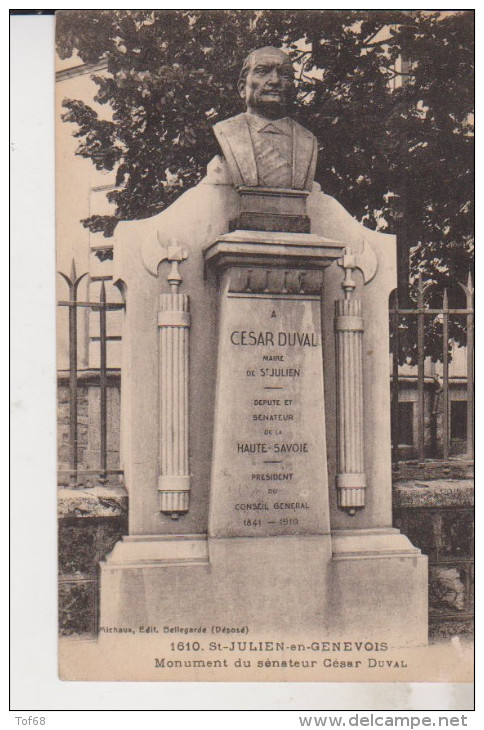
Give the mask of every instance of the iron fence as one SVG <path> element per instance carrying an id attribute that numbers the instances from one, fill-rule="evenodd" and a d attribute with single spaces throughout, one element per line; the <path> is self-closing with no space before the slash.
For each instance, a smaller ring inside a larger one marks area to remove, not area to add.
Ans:
<path id="1" fill-rule="evenodd" d="M 470 273 L 466 284 L 458 283 L 466 298 L 466 307 L 450 307 L 447 287 L 441 295 L 441 306 L 430 306 L 426 301 L 426 294 L 430 287 L 418 279 L 416 289 L 416 307 L 399 307 L 398 294 L 394 292 L 393 305 L 390 309 L 390 321 L 392 368 L 391 379 L 392 459 L 394 471 L 398 472 L 401 460 L 401 429 L 399 404 L 402 384 L 405 379 L 404 368 L 409 366 L 401 362 L 405 357 L 402 346 L 402 335 L 415 344 L 412 355 L 412 362 L 416 365 L 417 413 L 417 430 L 415 443 L 418 462 L 422 465 L 428 456 L 441 458 L 446 464 L 451 457 L 450 419 L 450 380 L 449 376 L 450 346 L 450 324 L 455 320 L 459 320 L 460 332 L 466 348 L 466 374 L 462 381 L 466 388 L 466 459 L 472 463 L 474 456 L 474 318 L 472 277 Z M 426 439 L 425 426 L 426 411 L 425 394 L 429 381 L 437 388 L 442 403 L 441 412 L 442 421 L 441 446 L 438 450 Z M 430 354 L 425 342 L 429 324 L 434 325 L 432 332 L 433 357 L 442 362 L 442 377 L 440 382 L 426 376 L 426 362 Z M 440 351 L 436 356 L 435 347 L 440 338 Z M 434 303 L 436 297 L 433 291 Z"/>
<path id="2" fill-rule="evenodd" d="M 474 515 L 472 490 L 462 478 L 472 475 L 474 454 L 474 319 L 472 277 L 470 273 L 466 285 L 458 283 L 458 289 L 465 294 L 465 307 L 450 306 L 447 287 L 440 293 L 432 290 L 419 279 L 416 285 L 416 307 L 400 307 L 396 291 L 390 311 L 391 352 L 392 363 L 391 376 L 392 460 L 394 483 L 414 486 L 413 505 L 401 505 L 398 488 L 394 495 L 394 523 L 429 559 L 429 610 L 430 634 L 471 633 L 473 629 L 474 607 Z M 465 416 L 459 424 L 465 436 L 465 454 L 453 459 L 451 423 L 452 389 L 456 387 L 456 379 L 461 390 L 465 388 L 465 400 L 455 401 L 465 406 Z M 402 422 L 402 390 L 416 389 L 416 414 L 411 413 L 412 428 Z M 449 374 L 450 357 L 456 336 L 465 356 L 461 378 L 451 378 Z M 431 358 L 438 363 L 438 377 L 428 371 Z M 448 505 L 439 491 L 442 487 L 453 492 Z M 402 452 L 410 440 L 413 447 L 406 461 Z M 416 423 L 415 438 L 412 427 Z"/>
<path id="3" fill-rule="evenodd" d="M 75 263 L 73 258 L 69 276 L 62 272 L 58 272 L 67 283 L 69 296 L 68 300 L 58 300 L 58 306 L 68 308 L 69 315 L 68 324 L 69 370 L 69 466 L 68 473 L 61 469 L 59 471 L 59 484 L 67 478 L 71 486 L 77 486 L 81 477 L 97 477 L 101 484 L 106 482 L 110 475 L 121 475 L 123 470 L 115 469 L 108 469 L 108 460 L 107 439 L 108 435 L 107 402 L 107 383 L 108 379 L 107 356 L 107 345 L 109 340 L 113 338 L 106 334 L 106 316 L 108 311 L 124 310 L 124 303 L 106 302 L 106 287 L 103 279 L 98 302 L 90 301 L 79 301 L 77 297 L 79 284 L 87 274 L 77 275 Z M 100 436 L 99 453 L 99 469 L 79 469 L 78 448 L 78 434 L 79 430 L 78 415 L 78 343 L 77 316 L 79 308 L 85 308 L 99 312 L 99 337 L 100 357 L 99 368 L 94 369 L 99 372 L 99 393 L 100 403 L 99 432 Z"/>

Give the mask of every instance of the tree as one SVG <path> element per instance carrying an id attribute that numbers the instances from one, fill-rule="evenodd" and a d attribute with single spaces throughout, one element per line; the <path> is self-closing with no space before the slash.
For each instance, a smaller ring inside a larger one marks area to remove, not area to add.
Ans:
<path id="1" fill-rule="evenodd" d="M 320 147 L 316 178 L 325 192 L 336 197 L 352 214 L 368 226 L 399 233 L 401 289 L 404 293 L 408 284 L 408 261 L 412 276 L 419 272 L 440 287 L 454 278 L 464 282 L 472 260 L 473 228 L 473 42 L 474 20 L 472 11 L 444 13 L 437 11 L 249 11 L 231 10 L 113 11 L 61 11 L 57 17 L 57 48 L 62 59 L 76 53 L 86 63 L 106 62 L 106 73 L 94 77 L 98 87 L 96 101 L 112 109 L 112 120 L 102 120 L 92 108 L 77 100 L 65 100 L 65 121 L 77 123 L 78 154 L 91 160 L 99 170 L 116 170 L 116 188 L 107 195 L 117 208 L 113 216 L 94 215 L 83 222 L 91 229 L 111 236 L 118 221 L 152 216 L 171 204 L 177 196 L 200 180 L 211 157 L 218 152 L 212 129 L 213 124 L 241 110 L 235 89 L 241 63 L 249 49 L 264 45 L 287 46 L 297 66 L 296 117 L 316 134 Z M 401 56 L 409 61 L 400 72 L 394 65 Z M 404 79 L 404 84 L 394 84 L 396 78 Z"/>

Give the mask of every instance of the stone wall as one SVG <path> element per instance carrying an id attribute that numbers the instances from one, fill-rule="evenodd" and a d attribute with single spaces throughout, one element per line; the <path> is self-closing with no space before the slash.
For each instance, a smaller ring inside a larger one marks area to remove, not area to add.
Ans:
<path id="1" fill-rule="evenodd" d="M 81 474 L 85 470 L 93 471 L 100 468 L 100 402 L 99 371 L 87 370 L 78 373 L 78 460 L 79 476 L 78 483 L 83 486 L 93 486 L 100 482 L 92 475 L 88 476 Z M 120 370 L 109 370 L 107 376 L 107 469 L 120 469 Z M 58 464 L 59 470 L 69 470 L 69 380 L 67 371 L 61 371 L 58 378 L 58 422 L 57 426 Z M 67 485 L 68 481 L 64 476 L 60 483 Z"/>
<path id="2" fill-rule="evenodd" d="M 57 428 L 58 462 L 59 468 L 67 468 L 69 461 L 69 383 L 64 379 L 59 382 L 57 391 L 58 397 L 58 417 Z M 78 386 L 78 456 L 80 465 L 84 464 L 84 455 L 88 445 L 88 388 L 85 384 Z"/>
<path id="3" fill-rule="evenodd" d="M 414 480 L 397 483 L 394 490 L 394 523 L 429 559 L 429 636 L 435 639 L 457 635 L 472 634 L 474 614 L 474 484 L 472 479 L 447 479 Z"/>
<path id="4" fill-rule="evenodd" d="M 59 630 L 61 635 L 84 634 L 96 634 L 98 617 L 99 564 L 113 548 L 115 544 L 128 530 L 127 519 L 127 496 L 123 487 L 93 487 L 82 489 L 58 488 L 58 541 Z"/>
<path id="5" fill-rule="evenodd" d="M 118 475 L 110 476 L 103 485 L 95 475 L 83 475 L 81 471 L 98 469 L 100 462 L 100 394 L 98 373 L 94 371 L 83 371 L 78 378 L 78 443 L 79 475 L 77 487 L 69 487 L 67 475 L 61 473 L 58 492 L 58 577 L 59 599 L 59 630 L 61 635 L 96 634 L 98 618 L 99 564 L 113 548 L 116 542 L 128 531 L 127 514 L 127 494 Z M 107 427 L 108 469 L 119 469 L 119 411 L 120 373 L 110 372 L 108 376 L 107 399 Z M 58 383 L 58 462 L 60 470 L 69 470 L 69 385 L 67 373 L 63 371 L 60 375 Z"/>

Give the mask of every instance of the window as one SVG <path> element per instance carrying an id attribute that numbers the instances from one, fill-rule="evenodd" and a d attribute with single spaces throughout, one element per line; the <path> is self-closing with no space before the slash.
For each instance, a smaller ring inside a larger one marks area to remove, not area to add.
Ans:
<path id="1" fill-rule="evenodd" d="M 413 402 L 398 402 L 398 442 L 402 445 L 413 445 L 413 418 L 414 406 Z"/>
<path id="2" fill-rule="evenodd" d="M 450 428 L 450 434 L 452 439 L 458 439 L 465 440 L 467 437 L 467 401 L 451 401 Z"/>

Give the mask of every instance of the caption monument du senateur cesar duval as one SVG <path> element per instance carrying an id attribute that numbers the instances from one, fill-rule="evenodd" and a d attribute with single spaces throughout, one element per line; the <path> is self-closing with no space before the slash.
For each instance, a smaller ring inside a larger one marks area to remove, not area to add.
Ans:
<path id="1" fill-rule="evenodd" d="M 388 295 L 396 285 L 396 238 L 366 229 L 313 181 L 318 150 L 315 135 L 290 118 L 295 76 L 289 56 L 275 47 L 252 50 L 243 64 L 237 88 L 247 111 L 213 126 L 221 152 L 208 165 L 206 177 L 157 217 L 119 224 L 114 239 L 114 279 L 125 295 L 122 356 L 121 429 L 123 465 L 129 498 L 129 532 L 101 564 L 99 652 L 111 658 L 107 678 L 129 679 L 272 680 L 408 680 L 412 671 L 409 649 L 427 644 L 427 558 L 392 526 L 389 376 Z"/>

